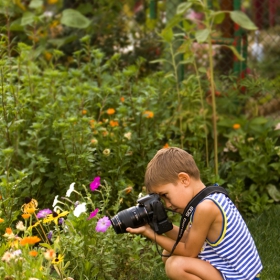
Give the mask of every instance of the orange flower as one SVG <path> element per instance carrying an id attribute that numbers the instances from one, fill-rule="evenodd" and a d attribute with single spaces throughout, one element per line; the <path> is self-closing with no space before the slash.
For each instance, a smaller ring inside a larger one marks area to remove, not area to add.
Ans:
<path id="1" fill-rule="evenodd" d="M 107 111 L 108 116 L 109 115 L 113 115 L 115 113 L 115 109 L 113 108 L 109 108 Z"/>
<path id="2" fill-rule="evenodd" d="M 30 236 L 28 237 L 24 237 L 20 242 L 20 243 L 22 246 L 26 244 L 33 245 L 36 243 L 37 243 L 42 240 L 36 236 Z"/>
<path id="3" fill-rule="evenodd" d="M 120 99 L 121 102 L 124 102 L 125 100 L 124 96 L 123 98 L 122 96 Z"/>
<path id="4" fill-rule="evenodd" d="M 4 219 L 0 218 L 0 223 L 3 223 L 4 221 Z"/>
<path id="5" fill-rule="evenodd" d="M 110 122 L 110 126 L 115 127 L 119 125 L 118 121 L 111 120 Z"/>
<path id="6" fill-rule="evenodd" d="M 124 189 L 125 193 L 127 194 L 131 193 L 132 189 L 133 189 L 132 186 L 128 186 L 128 187 Z"/>
<path id="7" fill-rule="evenodd" d="M 21 215 L 23 219 L 27 219 L 32 215 L 30 214 L 23 214 Z"/>
<path id="8" fill-rule="evenodd" d="M 234 124 L 233 127 L 233 129 L 237 130 L 238 129 L 241 127 L 240 124 Z"/>
<path id="9" fill-rule="evenodd" d="M 91 120 L 89 121 L 91 128 L 93 128 L 95 127 L 95 120 Z"/>
<path id="10" fill-rule="evenodd" d="M 44 52 L 44 56 L 47 61 L 50 61 L 52 57 L 52 54 L 49 52 Z"/>
<path id="11" fill-rule="evenodd" d="M 151 111 L 146 111 L 142 114 L 147 118 L 153 118 L 154 117 L 154 113 Z"/>
<path id="12" fill-rule="evenodd" d="M 47 3 L 51 5 L 54 4 L 55 4 L 59 1 L 57 0 L 48 0 Z"/>
<path id="13" fill-rule="evenodd" d="M 82 112 L 83 115 L 87 114 L 87 110 L 83 109 Z"/>
<path id="14" fill-rule="evenodd" d="M 36 257 L 38 254 L 38 252 L 33 250 L 29 252 L 29 255 L 33 257 Z"/>
<path id="15" fill-rule="evenodd" d="M 169 144 L 167 143 L 162 147 L 165 148 L 169 148 Z"/>
<path id="16" fill-rule="evenodd" d="M 11 228 L 6 228 L 5 232 L 7 232 L 5 233 L 9 235 L 13 233 Z"/>

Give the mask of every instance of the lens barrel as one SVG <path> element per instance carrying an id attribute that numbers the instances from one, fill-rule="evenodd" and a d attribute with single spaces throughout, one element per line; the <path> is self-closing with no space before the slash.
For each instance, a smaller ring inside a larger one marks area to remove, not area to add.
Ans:
<path id="1" fill-rule="evenodd" d="M 111 219 L 111 223 L 114 229 L 117 234 L 122 233 L 126 233 L 126 228 L 130 227 L 133 228 L 137 228 L 148 223 L 148 215 L 146 210 L 145 207 L 141 206 L 133 206 L 120 212 L 112 218 Z"/>

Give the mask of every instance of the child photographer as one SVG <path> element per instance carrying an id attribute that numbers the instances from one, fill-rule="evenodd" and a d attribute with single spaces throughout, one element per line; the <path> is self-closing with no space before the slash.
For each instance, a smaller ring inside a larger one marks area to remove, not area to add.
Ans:
<path id="1" fill-rule="evenodd" d="M 172 255 L 168 255 L 172 250 L 180 229 L 178 226 L 173 225 L 173 229 L 167 232 L 163 235 L 156 234 L 148 224 L 137 228 L 127 227 L 127 232 L 134 234 L 140 234 L 154 241 L 163 248 L 163 259 L 167 276 L 171 279 L 206 280 L 250 280 L 259 279 L 258 276 L 262 269 L 262 264 L 252 237 L 243 219 L 231 200 L 223 193 L 216 192 L 209 195 L 203 199 L 194 210 L 191 216 L 191 220 L 180 241 L 177 245 Z M 148 165 L 145 176 L 145 185 L 149 193 L 155 193 L 160 195 L 164 202 L 166 207 L 182 215 L 188 203 L 201 191 L 206 188 L 200 178 L 200 172 L 192 156 L 184 150 L 173 147 L 160 149 Z"/>

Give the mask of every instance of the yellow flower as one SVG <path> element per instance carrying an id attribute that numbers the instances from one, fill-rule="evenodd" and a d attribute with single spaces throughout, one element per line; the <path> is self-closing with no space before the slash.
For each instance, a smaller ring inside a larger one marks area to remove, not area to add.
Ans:
<path id="1" fill-rule="evenodd" d="M 41 222 L 41 220 L 37 221 L 34 225 L 28 227 L 28 230 L 32 230 L 30 229 L 37 227 Z"/>
<path id="2" fill-rule="evenodd" d="M 87 110 L 83 109 L 82 112 L 83 115 L 86 115 L 87 114 Z"/>
<path id="3" fill-rule="evenodd" d="M 36 236 L 30 236 L 28 237 L 24 237 L 20 242 L 21 245 L 23 246 L 27 244 L 31 245 L 35 245 L 34 244 L 39 242 L 40 241 L 42 240 Z"/>
<path id="4" fill-rule="evenodd" d="M 146 111 L 142 114 L 147 118 L 153 118 L 154 117 L 154 113 L 151 111 Z"/>
<path id="5" fill-rule="evenodd" d="M 52 57 L 52 54 L 49 52 L 44 52 L 44 56 L 47 61 L 50 61 Z"/>
<path id="6" fill-rule="evenodd" d="M 3 223 L 4 221 L 4 219 L 0 218 L 0 223 Z"/>
<path id="7" fill-rule="evenodd" d="M 108 116 L 109 115 L 113 115 L 115 113 L 115 109 L 113 108 L 109 108 L 107 111 Z"/>
<path id="8" fill-rule="evenodd" d="M 36 200 L 32 198 L 26 197 L 25 200 L 25 204 L 22 205 L 21 209 L 24 214 L 33 214 L 35 212 L 36 208 L 38 205 L 38 204 L 37 200 Z"/>
<path id="9" fill-rule="evenodd" d="M 241 127 L 240 124 L 234 124 L 233 127 L 233 129 L 237 130 L 238 129 Z"/>
<path id="10" fill-rule="evenodd" d="M 53 264 L 58 264 L 62 262 L 64 258 L 60 253 L 57 257 L 53 258 L 52 263 Z"/>
<path id="11" fill-rule="evenodd" d="M 68 211 L 62 211 L 64 212 L 57 214 L 59 213 L 53 212 L 53 214 L 48 215 L 44 220 L 43 218 L 43 223 L 49 223 L 53 221 L 57 226 L 58 222 L 58 219 L 62 217 L 67 215 L 70 212 Z"/>

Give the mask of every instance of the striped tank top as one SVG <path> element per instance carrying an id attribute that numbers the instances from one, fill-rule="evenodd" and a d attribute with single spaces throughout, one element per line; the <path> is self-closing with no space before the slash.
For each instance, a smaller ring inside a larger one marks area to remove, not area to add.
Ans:
<path id="1" fill-rule="evenodd" d="M 219 208 L 223 216 L 223 227 L 219 238 L 213 244 L 208 240 L 206 240 L 201 251 L 197 257 L 201 259 L 210 262 L 216 269 L 220 271 L 225 280 L 250 280 L 255 279 L 262 269 L 262 264 L 253 239 L 241 215 L 233 203 L 228 197 L 221 193 L 215 193 L 203 198 L 212 200 Z"/>

